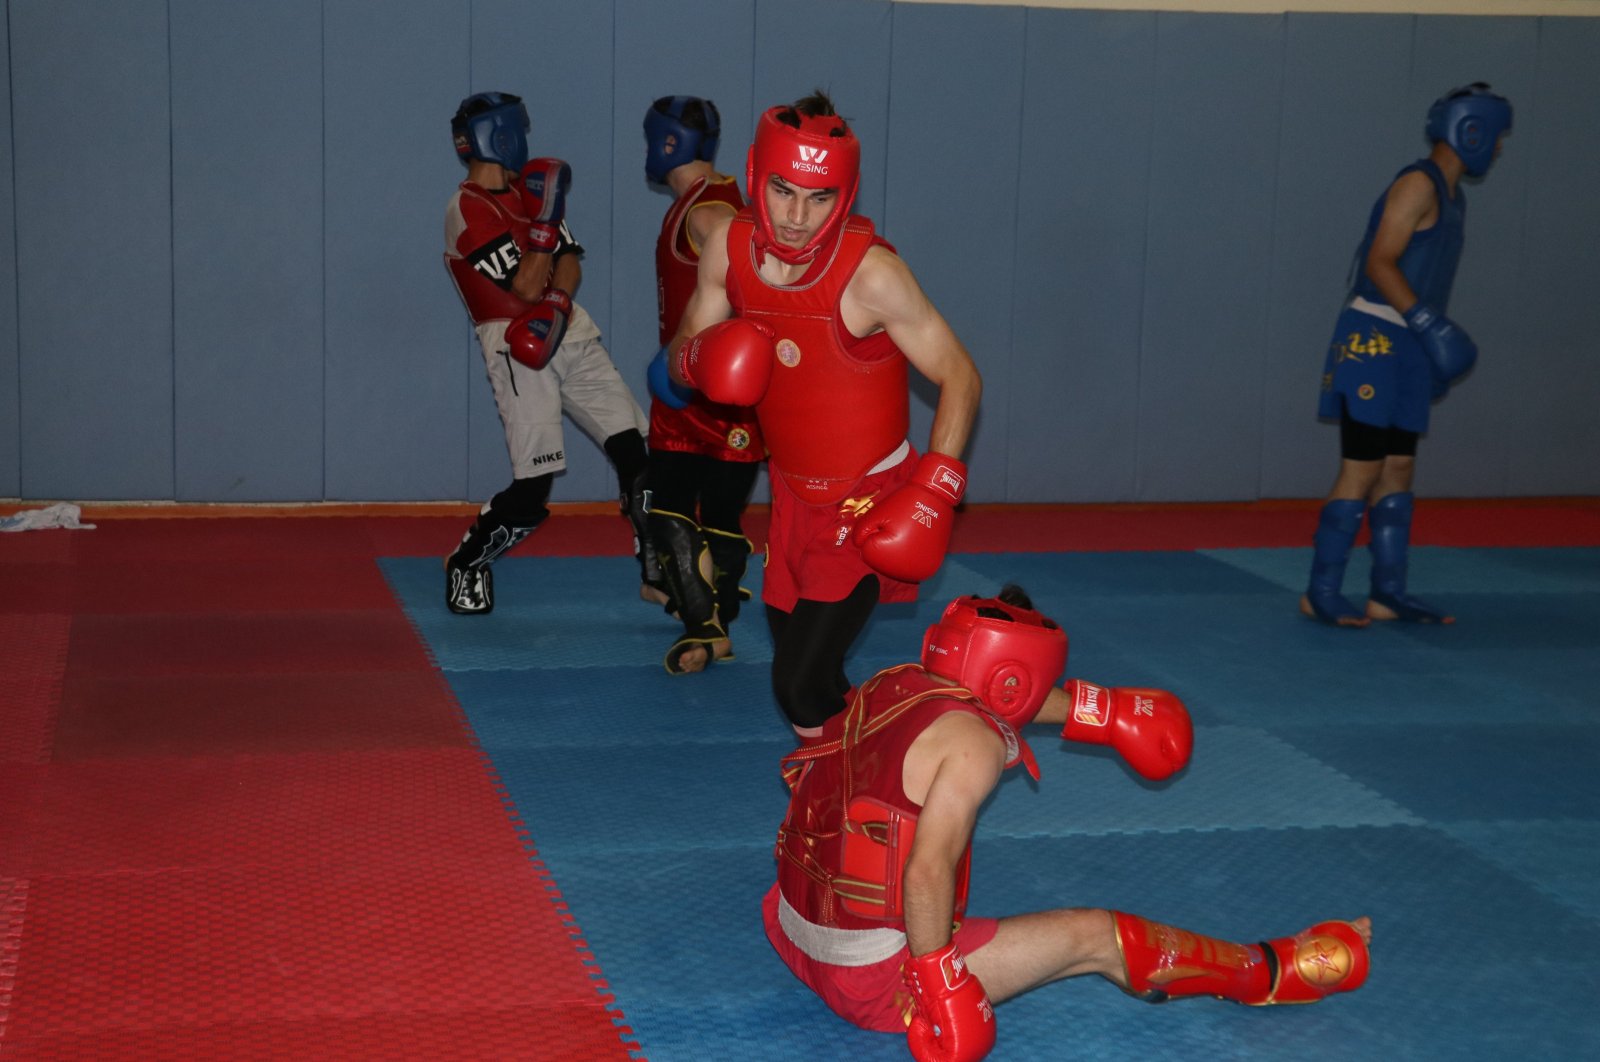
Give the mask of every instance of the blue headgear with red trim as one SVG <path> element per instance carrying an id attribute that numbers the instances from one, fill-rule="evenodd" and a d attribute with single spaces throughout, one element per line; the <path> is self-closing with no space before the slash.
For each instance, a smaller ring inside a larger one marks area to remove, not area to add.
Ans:
<path id="1" fill-rule="evenodd" d="M 528 160 L 527 136 L 532 126 L 522 99 L 514 94 L 495 92 L 482 92 L 468 97 L 462 101 L 451 123 L 456 154 L 465 166 L 475 159 L 498 164 L 511 171 L 520 171 Z"/>
<path id="2" fill-rule="evenodd" d="M 652 182 L 665 184 L 669 171 L 694 160 L 710 161 L 714 159 L 720 136 L 720 115 L 713 101 L 693 96 L 680 95 L 658 98 L 647 112 L 643 124 L 647 141 L 646 174 Z"/>
<path id="3" fill-rule="evenodd" d="M 1451 91 L 1432 104 L 1428 113 L 1426 132 L 1430 141 L 1446 143 L 1461 159 L 1468 174 L 1478 177 L 1486 173 L 1493 161 L 1500 136 L 1512 128 L 1513 115 L 1512 106 L 1507 99 L 1491 92 L 1487 83 L 1479 82 Z"/>

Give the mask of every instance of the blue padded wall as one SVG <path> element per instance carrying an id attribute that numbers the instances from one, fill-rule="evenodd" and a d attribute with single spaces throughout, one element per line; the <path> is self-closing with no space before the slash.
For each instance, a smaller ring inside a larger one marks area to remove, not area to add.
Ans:
<path id="1" fill-rule="evenodd" d="M 20 488 L 24 497 L 173 498 L 173 365 L 167 0 L 107 3 L 13 0 L 9 7 L 21 406 L 20 417 L 24 456 Z"/>
<path id="2" fill-rule="evenodd" d="M 11 167 L 0 167 L 0 496 L 17 496 L 20 492 L 21 442 L 16 283 L 16 229 L 13 171 Z M 9 22 L 0 22 L 0 138 L 7 146 L 12 144 Z"/>
<path id="3" fill-rule="evenodd" d="M 442 263 L 445 202 L 462 174 L 449 143 L 448 122 L 459 100 L 469 92 L 468 20 L 453 0 L 396 0 L 379 8 L 359 0 L 325 0 L 323 76 L 325 339 L 327 494 L 330 499 L 461 498 L 466 494 L 467 395 L 469 381 L 482 381 L 483 367 L 462 328 L 463 311 Z"/>
<path id="4" fill-rule="evenodd" d="M 969 456 L 973 501 L 1159 501 L 1321 496 L 1337 466 L 1337 430 L 1313 416 L 1320 365 L 1366 210 L 1398 167 L 1423 153 L 1422 114 L 1444 88 L 1482 78 L 1515 99 L 1518 125 L 1491 177 L 1467 183 L 1472 215 L 1453 311 L 1484 351 L 1476 372 L 1437 407 L 1416 480 L 1421 494 L 1487 495 L 1600 493 L 1600 428 L 1587 407 L 1600 382 L 1600 309 L 1586 290 L 1600 263 L 1600 211 L 1583 182 L 1600 165 L 1593 67 L 1600 31 L 1597 19 L 1337 14 L 1231 15 L 828 0 L 608 0 L 396 0 L 380 10 L 360 1 L 4 0 L 6 127 L 13 163 L 0 177 L 0 497 L 205 500 L 482 499 L 510 474 L 482 359 L 441 262 L 443 206 L 462 171 L 447 149 L 446 120 L 464 94 L 498 86 L 528 97 L 536 148 L 574 163 L 571 221 L 588 250 L 580 297 L 642 405 L 644 364 L 656 347 L 652 246 L 668 199 L 643 181 L 641 116 L 655 96 L 686 91 L 716 99 L 725 119 L 720 168 L 739 175 L 756 114 L 819 86 L 832 92 L 864 144 L 859 210 L 880 224 L 983 368 L 987 392 Z M 557 500 L 608 499 L 615 484 L 601 450 L 571 426 Z M 924 445 L 936 391 L 917 382 L 912 441 Z M 117 174 L 86 201 L 80 181 L 110 160 Z"/>
<path id="5" fill-rule="evenodd" d="M 1513 131 L 1489 177 L 1462 181 L 1468 204 L 1466 244 L 1449 311 L 1480 346 L 1478 368 L 1435 409 L 1428 438 L 1419 452 L 1416 485 L 1421 493 L 1458 496 L 1514 493 L 1508 443 L 1523 427 L 1505 398 L 1519 388 L 1532 321 L 1515 282 L 1523 257 L 1530 159 Z M 1444 87 L 1484 80 L 1518 104 L 1518 117 L 1526 119 L 1544 109 L 1533 93 L 1538 66 L 1538 21 L 1519 18 L 1429 18 L 1418 19 L 1409 103 L 1420 114 Z M 1543 248 L 1529 248 L 1536 258 Z"/>
<path id="6" fill-rule="evenodd" d="M 1012 327 L 1004 307 L 1012 285 L 1018 222 L 1016 196 L 1023 86 L 1022 55 L 1026 18 L 1021 8 L 903 5 L 894 9 L 886 202 L 881 226 L 974 359 L 985 379 L 985 397 L 967 459 L 971 471 L 969 499 L 976 502 L 1004 500 L 1007 444 L 1011 425 L 1007 405 Z M 924 448 L 938 391 L 919 378 L 914 381 L 911 439 Z"/>
<path id="7" fill-rule="evenodd" d="M 1499 376 L 1511 390 L 1508 413 L 1516 427 L 1508 436 L 1507 494 L 1600 493 L 1600 422 L 1588 408 L 1600 390 L 1600 359 L 1595 356 L 1596 337 L 1600 337 L 1600 300 L 1595 297 L 1595 278 L 1600 276 L 1600 201 L 1593 193 L 1592 178 L 1596 171 L 1594 131 L 1600 128 L 1600 100 L 1595 63 L 1600 53 L 1600 19 L 1553 19 L 1540 22 L 1538 60 L 1530 93 L 1533 106 L 1519 111 L 1515 130 L 1506 145 L 1507 159 L 1520 157 L 1529 174 L 1517 301 L 1522 328 Z"/>
<path id="8" fill-rule="evenodd" d="M 1266 312 L 1280 111 L 1277 101 L 1283 77 L 1281 17 L 1162 13 L 1157 19 L 1154 89 L 1158 102 L 1152 136 L 1149 218 L 1138 409 L 1136 497 L 1140 500 L 1202 500 L 1255 497 L 1258 483 Z"/>
<path id="9" fill-rule="evenodd" d="M 1407 16 L 1289 15 L 1286 20 L 1284 76 L 1279 95 L 1284 116 L 1276 162 L 1277 181 L 1263 383 L 1260 493 L 1264 496 L 1316 496 L 1330 485 L 1338 462 L 1338 427 L 1314 421 L 1325 352 L 1346 293 L 1349 269 L 1373 203 L 1401 166 L 1429 150 L 1413 109 L 1395 107 L 1395 100 L 1408 100 L 1414 19 Z"/>
<path id="10" fill-rule="evenodd" d="M 1014 332 L 1006 455 L 1006 496 L 1074 501 L 1132 499 L 1136 480 L 1137 417 L 1116 414 L 1138 390 L 1151 134 L 1154 118 L 1155 14 L 1146 12 L 1029 11 L 1017 204 L 1017 250 L 1011 299 L 997 298 L 992 312 L 1011 312 Z"/>
<path id="11" fill-rule="evenodd" d="M 323 419 L 322 118 L 320 0 L 300 0 L 236 7 L 200 0 L 171 0 L 172 79 L 174 382 L 177 498 L 195 500 L 315 500 L 323 497 Z"/>

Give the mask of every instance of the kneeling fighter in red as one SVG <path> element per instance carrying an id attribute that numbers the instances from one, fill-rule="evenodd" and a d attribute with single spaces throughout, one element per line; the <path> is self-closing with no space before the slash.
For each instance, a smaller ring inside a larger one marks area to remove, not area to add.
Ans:
<path id="1" fill-rule="evenodd" d="M 1016 731 L 1029 722 L 1063 724 L 1063 739 L 1112 745 L 1145 778 L 1166 778 L 1187 764 L 1194 736 L 1187 711 L 1177 696 L 1158 689 L 1110 689 L 1077 680 L 1055 689 L 1067 658 L 1067 637 L 1013 586 L 994 599 L 958 598 L 927 633 L 921 662 L 883 670 L 856 690 L 848 710 L 827 723 L 822 741 L 804 745 L 783 761 L 792 800 L 776 841 L 777 881 L 764 900 L 767 937 L 791 970 L 841 1016 L 866 1029 L 904 1033 L 918 1062 L 982 1059 L 996 1043 L 995 1004 L 1052 981 L 1092 972 L 1150 1003 L 1185 996 L 1213 996 L 1251 1005 L 1310 1002 L 1363 985 L 1369 966 L 1370 919 L 1320 921 L 1297 935 L 1247 945 L 1211 938 L 1121 912 L 1080 907 L 996 919 L 966 917 L 972 835 L 980 807 L 1008 767 L 1021 763 L 1037 778 L 1034 755 Z"/>

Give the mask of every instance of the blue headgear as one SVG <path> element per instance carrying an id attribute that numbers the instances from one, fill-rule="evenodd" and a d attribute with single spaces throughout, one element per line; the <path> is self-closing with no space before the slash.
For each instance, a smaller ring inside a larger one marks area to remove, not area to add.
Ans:
<path id="1" fill-rule="evenodd" d="M 1429 141 L 1444 142 L 1461 158 L 1467 173 L 1477 177 L 1486 173 L 1494 159 L 1499 136 L 1512 128 L 1512 106 L 1507 99 L 1491 92 L 1487 83 L 1478 82 L 1454 90 L 1433 103 L 1429 109 L 1426 130 Z"/>
<path id="2" fill-rule="evenodd" d="M 665 183 L 669 171 L 694 160 L 713 161 L 720 134 L 720 116 L 714 103 L 708 99 L 682 95 L 658 98 L 647 113 L 643 123 L 647 141 L 646 174 L 655 183 Z"/>
<path id="3" fill-rule="evenodd" d="M 520 97 L 508 93 L 482 92 L 468 97 L 462 101 L 451 123 L 456 153 L 465 166 L 475 159 L 498 164 L 512 171 L 520 171 L 528 159 L 527 135 L 531 125 L 526 109 Z"/>

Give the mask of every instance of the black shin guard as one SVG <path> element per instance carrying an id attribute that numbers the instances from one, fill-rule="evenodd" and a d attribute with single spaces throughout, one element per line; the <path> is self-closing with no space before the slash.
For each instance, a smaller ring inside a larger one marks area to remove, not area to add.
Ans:
<path id="1" fill-rule="evenodd" d="M 714 568 L 714 584 L 719 618 L 724 628 L 729 628 L 738 615 L 742 601 L 750 599 L 751 593 L 738 584 L 745 571 L 752 548 L 750 540 L 742 535 L 705 527 L 703 531 Z"/>
<path id="2" fill-rule="evenodd" d="M 653 510 L 649 515 L 650 528 L 663 575 L 684 626 L 684 633 L 668 651 L 664 664 L 669 672 L 680 673 L 679 660 L 686 650 L 697 645 L 705 646 L 710 660 L 711 642 L 727 637 L 718 617 L 710 554 L 701 530 L 693 521 L 679 514 Z"/>
<path id="3" fill-rule="evenodd" d="M 554 476 L 545 475 L 537 477 L 518 479 L 483 506 L 478 517 L 447 561 L 449 567 L 478 569 L 486 567 L 533 532 L 550 514 L 546 506 Z"/>

